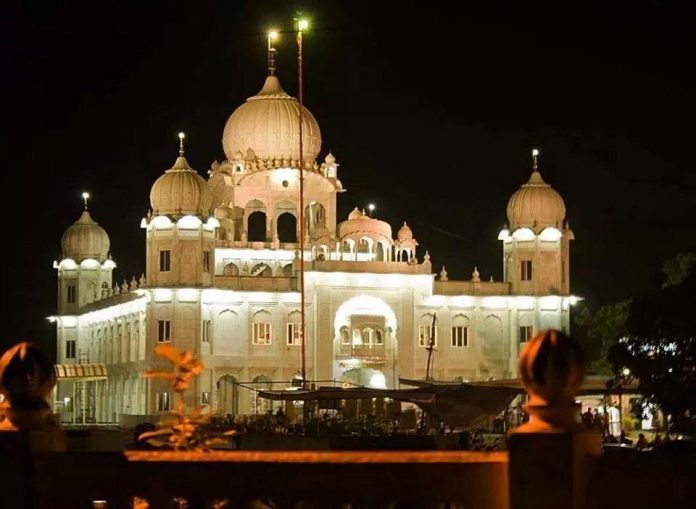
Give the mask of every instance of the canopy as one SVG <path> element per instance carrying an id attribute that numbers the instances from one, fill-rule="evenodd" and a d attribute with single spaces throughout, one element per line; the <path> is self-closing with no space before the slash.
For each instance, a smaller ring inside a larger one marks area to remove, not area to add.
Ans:
<path id="1" fill-rule="evenodd" d="M 577 395 L 582 396 L 586 395 L 601 394 L 614 395 L 632 393 L 638 393 L 639 382 L 635 379 L 628 383 L 624 383 L 620 385 L 615 384 L 611 384 L 612 378 L 607 376 L 599 375 L 591 375 L 585 377 L 578 391 Z M 400 378 L 400 383 L 416 387 L 427 387 L 432 386 L 442 388 L 454 388 L 469 385 L 479 387 L 483 387 L 504 389 L 516 391 L 519 394 L 525 394 L 521 379 L 507 379 L 461 383 L 414 380 Z"/>
<path id="2" fill-rule="evenodd" d="M 103 380 L 107 379 L 107 369 L 105 364 L 101 363 L 95 364 L 58 364 L 54 365 L 55 374 L 58 380 L 75 380 L 84 381 Z"/>
<path id="3" fill-rule="evenodd" d="M 377 398 L 387 398 L 404 401 L 423 402 L 428 402 L 433 400 L 435 396 L 434 391 L 427 389 L 396 389 L 392 390 L 386 389 L 379 389 L 360 387 L 348 388 L 320 387 L 315 390 L 279 390 L 259 391 L 257 396 L 267 399 L 279 401 L 311 401 L 334 400 L 362 399 Z"/>

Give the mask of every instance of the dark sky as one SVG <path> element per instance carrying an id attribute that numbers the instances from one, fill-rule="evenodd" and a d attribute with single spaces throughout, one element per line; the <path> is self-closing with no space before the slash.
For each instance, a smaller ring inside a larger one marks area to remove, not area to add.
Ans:
<path id="1" fill-rule="evenodd" d="M 696 247 L 696 173 L 693 161 L 696 109 L 693 64 L 694 32 L 686 1 L 579 2 L 482 2 L 486 7 L 438 2 L 283 1 L 279 2 L 133 2 L 105 8 L 99 1 L 69 8 L 46 2 L 24 3 L 2 12 L 0 38 L 4 198 L 15 203 L 5 208 L 2 274 L 3 346 L 24 338 L 52 346 L 55 332 L 44 318 L 55 311 L 56 275 L 51 263 L 59 256 L 61 233 L 79 216 L 81 191 L 92 192 L 92 216 L 109 231 L 119 281 L 144 271 L 144 235 L 138 224 L 147 211 L 150 184 L 174 162 L 178 130 L 188 133 L 188 161 L 203 174 L 223 154 L 220 140 L 225 121 L 235 108 L 260 88 L 265 72 L 265 31 L 272 26 L 288 29 L 297 7 L 311 15 L 313 29 L 305 38 L 306 103 L 320 122 L 325 151 L 332 148 L 340 164 L 339 176 L 348 191 L 339 198 L 339 219 L 355 207 L 375 201 L 378 215 L 396 228 L 407 219 L 422 247 L 429 250 L 437 273 L 445 263 L 451 278 L 468 278 L 476 263 L 483 278 L 502 276 L 501 247 L 495 237 L 504 222 L 507 199 L 530 175 L 530 148 L 540 147 L 542 176 L 562 194 L 576 238 L 571 251 L 572 289 L 594 306 L 645 291 L 660 280 L 661 260 Z M 296 94 L 295 47 L 291 33 L 278 42 L 280 77 L 288 93 Z"/>

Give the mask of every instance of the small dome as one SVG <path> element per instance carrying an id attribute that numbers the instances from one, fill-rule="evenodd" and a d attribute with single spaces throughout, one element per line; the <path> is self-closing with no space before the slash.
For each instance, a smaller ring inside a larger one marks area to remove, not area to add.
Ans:
<path id="1" fill-rule="evenodd" d="M 392 230 L 389 224 L 376 218 L 372 218 L 360 211 L 356 208 L 350 215 L 348 220 L 340 223 L 338 226 L 339 237 L 342 239 L 348 236 L 359 236 L 363 235 L 370 236 L 380 236 L 385 240 L 392 242 Z M 354 217 L 356 210 L 359 215 Z"/>
<path id="2" fill-rule="evenodd" d="M 406 222 L 405 221 L 402 227 L 401 227 L 397 233 L 397 240 L 401 242 L 402 242 L 413 239 L 413 235 L 412 230 L 408 226 Z"/>
<path id="3" fill-rule="evenodd" d="M 157 179 L 151 188 L 150 197 L 151 206 L 155 215 L 169 215 L 178 216 L 189 215 L 208 216 L 211 205 L 211 193 L 207 181 L 191 168 L 184 156 L 180 155 L 176 160 L 174 166 Z"/>
<path id="4" fill-rule="evenodd" d="M 349 213 L 348 218 L 348 220 L 354 220 L 359 219 L 363 217 L 363 213 L 356 207 Z"/>
<path id="5" fill-rule="evenodd" d="M 552 226 L 561 229 L 566 212 L 563 198 L 550 185 L 544 182 L 539 172 L 535 168 L 528 182 L 522 185 L 511 197 L 507 206 L 507 215 L 511 230 L 526 227 L 539 231 L 546 227 Z"/>
<path id="6" fill-rule="evenodd" d="M 325 159 L 325 163 L 331 165 L 335 163 L 336 161 L 336 159 L 334 155 L 330 152 L 326 155 Z"/>
<path id="7" fill-rule="evenodd" d="M 67 228 L 63 234 L 61 241 L 61 245 L 63 258 L 71 258 L 77 263 L 89 258 L 102 262 L 106 261 L 110 246 L 110 240 L 106 231 L 93 220 L 86 209 L 77 221 Z"/>
<path id="8" fill-rule="evenodd" d="M 299 102 L 284 91 L 277 76 L 268 76 L 263 87 L 258 94 L 250 98 L 233 112 L 225 126 L 222 139 L 223 148 L 228 160 L 234 160 L 236 151 L 246 152 L 249 148 L 261 159 L 299 159 Z M 319 126 L 315 118 L 307 108 L 303 108 L 303 154 L 306 162 L 315 161 L 321 149 L 321 136 Z"/>

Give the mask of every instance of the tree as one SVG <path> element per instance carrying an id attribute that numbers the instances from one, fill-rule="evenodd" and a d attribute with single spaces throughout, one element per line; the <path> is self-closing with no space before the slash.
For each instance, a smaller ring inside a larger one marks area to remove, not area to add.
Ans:
<path id="1" fill-rule="evenodd" d="M 589 339 L 595 344 L 599 346 L 599 354 L 597 359 L 591 363 L 591 367 L 597 374 L 608 375 L 612 374 L 611 366 L 608 360 L 609 351 L 619 340 L 627 334 L 626 324 L 630 301 L 624 301 L 613 304 L 604 305 L 593 313 L 585 305 L 574 320 L 577 325 L 585 328 Z"/>
<path id="2" fill-rule="evenodd" d="M 689 416 L 696 416 L 696 270 L 673 280 L 658 291 L 633 300 L 629 307 L 626 334 L 609 350 L 609 360 L 613 370 L 618 376 L 626 372 L 638 380 L 640 390 L 646 400 L 655 404 L 666 414 L 671 414 L 675 422 Z"/>

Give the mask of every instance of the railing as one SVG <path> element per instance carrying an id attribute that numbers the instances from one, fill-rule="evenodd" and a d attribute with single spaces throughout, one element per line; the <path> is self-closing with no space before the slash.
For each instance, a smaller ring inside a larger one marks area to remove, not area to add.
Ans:
<path id="1" fill-rule="evenodd" d="M 337 357 L 342 358 L 375 358 L 382 359 L 386 358 L 388 351 L 384 345 L 347 345 L 341 344 L 337 353 Z"/>
<path id="2" fill-rule="evenodd" d="M 296 291 L 295 278 L 289 277 L 271 277 L 249 276 L 216 276 L 216 286 L 220 288 L 244 291 L 266 291 L 281 292 Z"/>
<path id="3" fill-rule="evenodd" d="M 508 509 L 507 453 L 487 453 L 434 451 L 356 452 L 293 451 L 289 452 L 252 452 L 240 451 L 204 453 L 133 451 L 125 454 L 75 453 L 60 453 L 39 460 L 36 497 L 40 508 L 129 507 L 134 496 L 147 500 L 151 509 L 163 507 L 215 507 L 215 501 L 228 500 L 227 508 L 258 507 L 316 508 L 367 507 L 374 508 L 415 507 L 419 508 L 468 507 L 480 509 Z M 172 505 L 174 499 L 186 500 L 189 505 Z M 264 505 L 253 505 L 258 500 L 273 501 Z M 92 501 L 105 501 L 108 505 L 92 505 Z"/>

